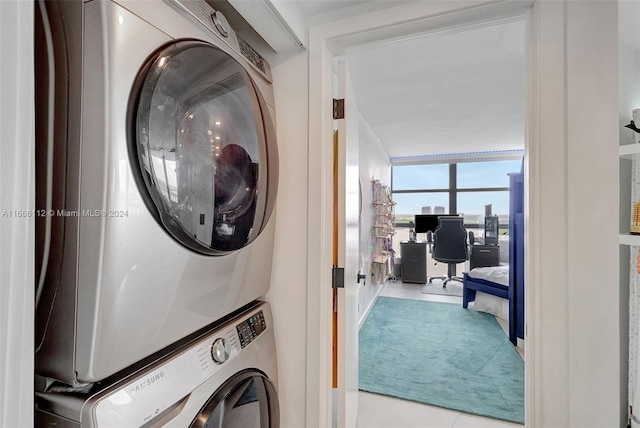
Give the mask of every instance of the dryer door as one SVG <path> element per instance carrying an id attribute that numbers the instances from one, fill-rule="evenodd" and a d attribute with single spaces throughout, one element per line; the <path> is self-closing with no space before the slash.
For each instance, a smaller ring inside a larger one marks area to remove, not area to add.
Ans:
<path id="1" fill-rule="evenodd" d="M 257 428 L 279 428 L 279 412 L 278 401 L 275 388 L 266 376 L 260 372 L 254 371 L 245 371 L 236 375 L 225 383 L 207 402 L 190 426 L 192 428 L 244 428 L 248 427 Z"/>
<path id="2" fill-rule="evenodd" d="M 175 239 L 188 248 L 201 254 L 219 255 L 242 248 L 254 240 L 266 225 L 275 204 L 278 169 L 274 126 L 265 101 L 247 71 L 232 57 L 220 49 L 204 42 L 183 41 L 172 44 L 153 56 L 140 73 L 141 77 L 133 91 L 130 104 L 130 155 L 133 169 L 138 172 L 138 185 L 146 199 L 147 206 L 159 222 Z"/>

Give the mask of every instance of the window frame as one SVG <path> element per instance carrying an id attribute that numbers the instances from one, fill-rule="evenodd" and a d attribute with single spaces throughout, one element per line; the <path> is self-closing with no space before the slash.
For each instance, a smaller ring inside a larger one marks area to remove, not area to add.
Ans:
<path id="1" fill-rule="evenodd" d="M 404 163 L 394 164 L 391 165 L 391 188 L 392 198 L 394 194 L 431 193 L 449 193 L 449 210 L 447 214 L 458 212 L 457 202 L 459 193 L 490 192 L 488 191 L 499 192 L 509 192 L 509 186 L 501 187 L 491 187 L 457 188 L 457 168 L 458 164 L 471 162 L 472 161 L 459 161 L 453 160 L 445 160 L 438 162 L 417 162 L 409 164 Z M 434 188 L 408 189 L 396 190 L 394 187 L 394 168 L 413 165 L 440 164 L 445 164 L 449 165 L 449 184 L 448 188 Z M 474 160 L 473 162 L 493 162 L 497 160 L 502 161 L 516 160 L 517 156 L 511 158 Z M 401 228 L 408 228 L 412 227 L 412 223 L 408 222 L 396 222 L 396 227 Z M 465 224 L 465 228 L 470 229 L 479 229 L 481 226 L 477 224 Z M 507 229 L 509 224 L 499 224 L 499 229 Z"/>

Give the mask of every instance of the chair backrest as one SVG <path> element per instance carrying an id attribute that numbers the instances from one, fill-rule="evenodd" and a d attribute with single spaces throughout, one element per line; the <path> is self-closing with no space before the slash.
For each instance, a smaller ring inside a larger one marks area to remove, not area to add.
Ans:
<path id="1" fill-rule="evenodd" d="M 438 218 L 439 222 L 438 226 L 434 232 L 434 245 L 432 257 L 435 261 L 450 263 L 460 263 L 468 260 L 467 230 L 464 227 L 464 217 L 443 217 Z"/>

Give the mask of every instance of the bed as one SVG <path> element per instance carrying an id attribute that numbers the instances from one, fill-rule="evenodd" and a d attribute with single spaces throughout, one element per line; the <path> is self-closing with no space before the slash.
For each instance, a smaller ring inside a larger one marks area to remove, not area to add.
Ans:
<path id="1" fill-rule="evenodd" d="M 508 263 L 490 268 L 477 267 L 464 274 L 463 281 L 463 307 L 467 308 L 469 302 L 475 301 L 474 305 L 478 310 L 480 298 L 489 297 L 497 301 L 502 309 L 494 309 L 494 312 L 500 310 L 507 315 L 502 318 L 508 318 L 509 332 L 509 339 L 515 346 L 518 338 L 524 338 L 524 252 L 524 160 L 520 172 L 508 174 L 509 178 L 509 218 L 508 241 Z M 492 268 L 494 272 L 489 272 Z"/>
<path id="2" fill-rule="evenodd" d="M 475 309 L 481 311 L 490 313 L 500 318 L 507 319 L 509 323 L 509 340 L 516 345 L 517 341 L 515 321 L 518 319 L 517 314 L 512 313 L 512 307 L 516 306 L 510 304 L 509 265 L 504 266 L 482 267 L 473 269 L 469 272 L 463 273 L 463 307 L 468 308 L 469 302 L 475 302 Z"/>

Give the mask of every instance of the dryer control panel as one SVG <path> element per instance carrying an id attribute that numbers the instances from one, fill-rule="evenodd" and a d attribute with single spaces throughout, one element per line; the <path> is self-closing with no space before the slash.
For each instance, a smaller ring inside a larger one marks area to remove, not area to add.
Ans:
<path id="1" fill-rule="evenodd" d="M 178 8 L 187 13 L 214 34 L 219 35 L 220 39 L 243 57 L 270 82 L 272 81 L 270 67 L 268 63 L 263 57 L 235 32 L 222 13 L 213 9 L 205 0 L 163 0 L 166 2 Z"/>

